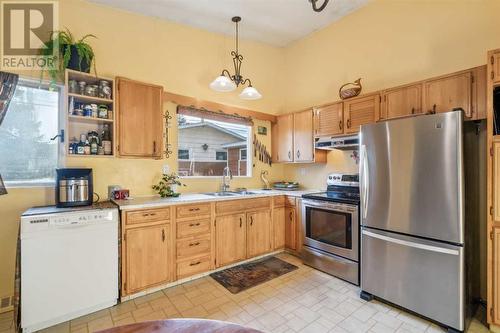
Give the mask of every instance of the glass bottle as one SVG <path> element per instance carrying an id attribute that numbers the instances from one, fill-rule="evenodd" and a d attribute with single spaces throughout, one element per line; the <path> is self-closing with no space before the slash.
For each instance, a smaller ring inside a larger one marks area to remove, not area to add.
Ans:
<path id="1" fill-rule="evenodd" d="M 90 144 L 88 140 L 85 141 L 84 150 L 84 155 L 90 155 Z"/>
<path id="2" fill-rule="evenodd" d="M 90 143 L 90 154 L 93 155 L 97 155 L 98 151 L 98 146 L 97 139 L 96 137 L 92 137 Z"/>

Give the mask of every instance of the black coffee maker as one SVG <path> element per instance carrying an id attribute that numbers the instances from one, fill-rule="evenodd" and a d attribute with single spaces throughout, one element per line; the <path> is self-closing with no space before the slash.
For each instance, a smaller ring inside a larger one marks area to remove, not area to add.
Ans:
<path id="1" fill-rule="evenodd" d="M 93 199 L 93 187 L 92 168 L 61 168 L 56 170 L 57 175 L 56 188 L 56 206 L 61 208 L 64 207 L 68 207 L 87 206 L 92 205 Z"/>

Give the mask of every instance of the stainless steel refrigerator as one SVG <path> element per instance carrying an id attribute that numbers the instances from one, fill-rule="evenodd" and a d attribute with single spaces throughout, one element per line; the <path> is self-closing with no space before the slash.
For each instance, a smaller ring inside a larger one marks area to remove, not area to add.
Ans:
<path id="1" fill-rule="evenodd" d="M 466 231 L 464 157 L 464 125 L 462 111 L 406 118 L 361 126 L 360 139 L 361 243 L 361 297 L 368 300 L 375 296 L 412 311 L 446 326 L 452 331 L 463 331 L 466 326 L 466 309 L 471 297 L 466 281 L 475 272 L 466 273 L 466 252 L 476 247 L 476 241 L 471 239 Z"/>

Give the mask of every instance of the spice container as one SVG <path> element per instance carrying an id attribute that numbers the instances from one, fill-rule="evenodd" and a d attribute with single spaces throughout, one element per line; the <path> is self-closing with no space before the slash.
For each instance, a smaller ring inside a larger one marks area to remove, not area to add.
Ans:
<path id="1" fill-rule="evenodd" d="M 84 81 L 80 81 L 78 82 L 79 88 L 79 94 L 84 95 L 85 93 L 86 86 L 86 82 Z"/>
<path id="2" fill-rule="evenodd" d="M 90 104 L 90 105 L 92 109 L 92 116 L 93 118 L 97 118 L 98 116 L 98 108 L 97 104 Z"/>
<path id="3" fill-rule="evenodd" d="M 111 99 L 112 96 L 110 84 L 109 82 L 105 80 L 101 80 L 100 82 L 99 80 L 99 97 L 102 98 Z"/>
<path id="4" fill-rule="evenodd" d="M 92 106 L 88 104 L 84 106 L 83 111 L 83 116 L 88 117 L 92 117 Z"/>
<path id="5" fill-rule="evenodd" d="M 104 119 L 108 119 L 108 107 L 105 105 L 99 105 L 99 108 L 98 117 Z"/>
<path id="6" fill-rule="evenodd" d="M 80 90 L 79 91 L 79 86 L 77 81 L 75 80 L 69 80 L 68 83 L 68 87 L 69 93 L 71 93 L 78 94 Z"/>

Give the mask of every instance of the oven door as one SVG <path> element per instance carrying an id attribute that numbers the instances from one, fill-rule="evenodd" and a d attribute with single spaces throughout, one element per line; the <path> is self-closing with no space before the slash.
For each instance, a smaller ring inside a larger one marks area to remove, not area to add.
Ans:
<path id="1" fill-rule="evenodd" d="M 310 247 L 322 250 L 351 260 L 358 261 L 359 254 L 358 250 L 359 246 L 359 231 L 358 206 L 354 205 L 315 200 L 302 200 L 302 229 L 304 240 L 304 244 Z"/>

